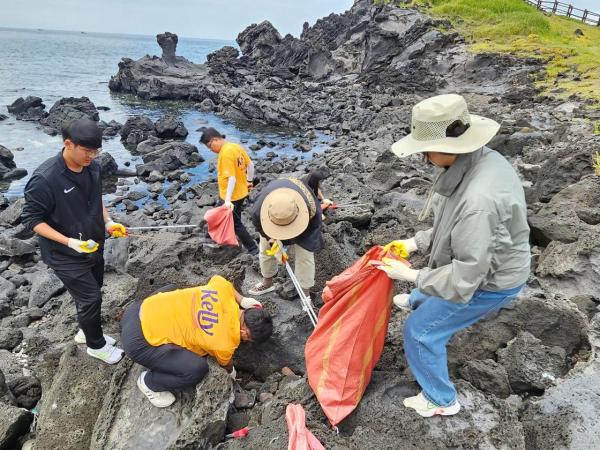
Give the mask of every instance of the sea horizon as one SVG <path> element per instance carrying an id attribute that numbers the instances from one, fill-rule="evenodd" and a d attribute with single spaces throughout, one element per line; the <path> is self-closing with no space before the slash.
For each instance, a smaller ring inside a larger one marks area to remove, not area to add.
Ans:
<path id="1" fill-rule="evenodd" d="M 77 35 L 84 34 L 90 36 L 96 35 L 100 36 L 121 37 L 144 38 L 156 38 L 156 34 L 147 34 L 123 33 L 105 32 L 78 30 L 68 30 L 44 28 L 27 28 L 4 26 L 0 26 L 0 31 L 32 32 L 43 32 L 63 34 L 72 34 Z M 176 33 L 179 39 L 202 41 L 223 42 L 228 42 L 233 43 L 237 46 L 235 39 L 228 39 L 209 37 L 193 37 L 182 35 Z M 157 34 L 164 32 L 174 32 L 169 30 L 163 30 Z"/>

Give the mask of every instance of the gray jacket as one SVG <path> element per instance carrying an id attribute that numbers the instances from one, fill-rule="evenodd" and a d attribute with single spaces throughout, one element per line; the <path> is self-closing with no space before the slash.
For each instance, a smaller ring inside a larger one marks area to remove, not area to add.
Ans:
<path id="1" fill-rule="evenodd" d="M 434 224 L 431 229 L 417 233 L 415 237 L 419 251 L 431 251 L 428 267 L 420 270 L 416 281 L 417 287 L 425 293 L 452 301 L 465 303 L 469 301 L 476 290 L 498 291 L 514 288 L 526 282 L 530 269 L 529 227 L 527 221 L 527 209 L 521 182 L 509 162 L 496 151 L 484 147 L 475 152 L 459 156 L 455 163 L 442 173 L 434 184 Z"/>

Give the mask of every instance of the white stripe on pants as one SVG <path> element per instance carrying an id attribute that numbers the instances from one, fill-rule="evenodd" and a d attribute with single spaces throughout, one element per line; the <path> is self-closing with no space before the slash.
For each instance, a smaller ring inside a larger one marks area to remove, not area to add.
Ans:
<path id="1" fill-rule="evenodd" d="M 294 255 L 294 272 L 302 289 L 308 289 L 313 287 L 315 283 L 315 268 L 314 253 L 306 250 L 297 244 L 287 247 L 293 249 Z M 259 258 L 261 273 L 264 278 L 272 278 L 277 274 L 278 268 L 278 264 L 277 259 L 273 256 L 268 256 L 265 251 L 272 247 L 263 236 L 260 236 L 259 249 Z"/>

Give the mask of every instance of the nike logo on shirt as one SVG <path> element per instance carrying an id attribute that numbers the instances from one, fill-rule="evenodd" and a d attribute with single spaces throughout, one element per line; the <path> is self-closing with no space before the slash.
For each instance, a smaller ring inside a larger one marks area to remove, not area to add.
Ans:
<path id="1" fill-rule="evenodd" d="M 64 189 L 64 193 L 66 194 L 72 191 L 75 187 L 73 187 L 69 189 Z"/>

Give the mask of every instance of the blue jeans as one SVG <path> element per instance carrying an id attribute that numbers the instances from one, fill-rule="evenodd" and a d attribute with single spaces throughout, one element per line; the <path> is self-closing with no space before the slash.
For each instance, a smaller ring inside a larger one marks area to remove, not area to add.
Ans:
<path id="1" fill-rule="evenodd" d="M 477 290 L 468 303 L 456 303 L 437 297 L 426 295 L 416 288 L 411 292 L 409 300 L 411 307 L 414 311 L 409 315 L 404 328 L 404 349 L 408 364 L 424 395 L 428 400 L 440 406 L 449 406 L 455 402 L 457 394 L 454 385 L 449 379 L 446 346 L 451 337 L 457 332 L 473 324 L 490 313 L 498 310 L 513 300 L 524 286 L 520 286 L 512 289 L 496 292 Z"/>

